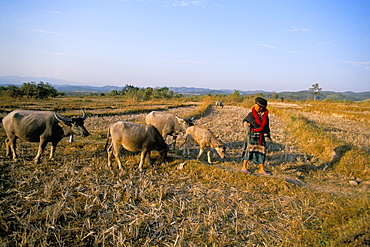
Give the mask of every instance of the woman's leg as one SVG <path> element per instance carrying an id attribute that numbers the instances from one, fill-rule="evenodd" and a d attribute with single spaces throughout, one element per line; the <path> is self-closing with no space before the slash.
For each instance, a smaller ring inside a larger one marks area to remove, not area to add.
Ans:
<path id="1" fill-rule="evenodd" d="M 259 173 L 263 175 L 270 175 L 270 173 L 266 172 L 264 168 L 264 164 L 262 163 L 260 164 L 259 165 Z"/>
<path id="2" fill-rule="evenodd" d="M 248 160 L 243 160 L 242 170 L 247 170 L 247 168 Z"/>
<path id="3" fill-rule="evenodd" d="M 243 160 L 242 170 L 241 171 L 246 173 L 250 173 L 250 172 L 247 168 L 248 160 Z"/>

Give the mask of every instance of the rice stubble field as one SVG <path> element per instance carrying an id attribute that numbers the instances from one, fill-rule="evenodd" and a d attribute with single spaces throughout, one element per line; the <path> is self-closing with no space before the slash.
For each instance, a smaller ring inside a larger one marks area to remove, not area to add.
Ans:
<path id="1" fill-rule="evenodd" d="M 122 113 L 122 109 L 116 107 L 112 115 L 103 110 L 86 110 L 89 116 L 84 123 L 91 135 L 85 138 L 75 136 L 75 142 L 69 143 L 67 137 L 59 143 L 54 161 L 47 161 L 50 145 L 44 153 L 41 164 L 34 164 L 32 160 L 37 151 L 37 144 L 18 141 L 18 152 L 20 157 L 16 163 L 6 156 L 3 141 L 0 153 L 1 171 L 0 182 L 1 194 L 0 237 L 2 246 L 363 246 L 370 245 L 369 181 L 368 170 L 358 174 L 337 171 L 335 166 L 340 163 L 332 160 L 344 158 L 344 154 L 337 156 L 335 150 L 329 150 L 327 156 L 313 155 L 292 131 L 291 124 L 284 114 L 299 114 L 318 125 L 326 134 L 346 144 L 349 150 L 355 147 L 368 154 L 368 123 L 366 119 L 361 123 L 364 130 L 352 138 L 348 127 L 359 123 L 346 117 L 341 125 L 327 114 L 306 112 L 292 104 L 271 103 L 270 122 L 273 140 L 268 143 L 267 169 L 273 176 L 258 176 L 257 164 L 251 165 L 252 175 L 240 173 L 242 149 L 245 131 L 241 121 L 250 110 L 251 104 L 237 105 L 226 104 L 222 109 L 209 105 L 201 116 L 194 120 L 195 124 L 209 128 L 227 147 L 227 158 L 222 162 L 213 151 L 213 164 L 208 164 L 205 153 L 199 161 L 194 160 L 199 150 L 193 146 L 192 157 L 182 157 L 183 136 L 178 137 L 178 149 L 169 151 L 169 164 L 162 164 L 158 153 L 152 152 L 152 167 L 144 166 L 144 172 L 138 172 L 139 154 L 124 151 L 124 169 L 120 171 L 114 162 L 112 168 L 107 166 L 107 156 L 103 149 L 106 139 L 106 131 L 109 124 L 118 121 L 144 123 L 147 112 Z M 190 103 L 171 107 L 155 106 L 157 110 L 162 108 L 181 117 L 193 116 L 202 104 Z M 5 133 L 1 127 L 0 138 L 5 141 Z M 77 110 L 67 114 L 80 115 Z M 357 185 L 351 185 L 350 181 L 357 181 Z"/>

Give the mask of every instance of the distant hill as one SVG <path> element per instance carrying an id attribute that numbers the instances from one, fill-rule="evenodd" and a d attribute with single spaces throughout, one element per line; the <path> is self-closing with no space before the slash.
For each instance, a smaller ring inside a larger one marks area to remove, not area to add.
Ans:
<path id="1" fill-rule="evenodd" d="M 74 82 L 63 80 L 56 79 L 52 78 L 34 77 L 29 77 L 9 76 L 0 76 L 0 85 L 21 85 L 24 83 L 29 82 L 33 82 L 37 83 L 41 81 L 45 83 L 49 83 L 50 84 L 54 87 L 57 85 L 63 85 L 67 84 L 72 85 L 79 85 L 83 83 Z"/>
<path id="2" fill-rule="evenodd" d="M 37 83 L 41 81 L 50 84 L 58 91 L 72 94 L 87 93 L 108 93 L 114 90 L 121 91 L 123 87 L 106 85 L 104 86 L 97 86 L 81 85 L 81 83 L 49 78 L 24 77 L 12 76 L 0 76 L 0 85 L 6 86 L 7 85 L 11 85 L 22 86 L 26 82 L 33 82 Z M 258 93 L 262 93 L 265 98 L 273 98 L 277 96 L 278 98 L 304 100 L 307 99 L 312 99 L 312 93 L 308 90 L 293 92 L 278 92 L 278 93 L 259 90 L 251 91 L 244 91 L 236 89 L 243 95 L 255 95 Z M 342 92 L 322 91 L 318 97 L 319 100 L 326 99 L 360 101 L 370 99 L 370 92 L 360 92 L 358 93 L 349 91 L 347 92 Z M 225 89 L 212 89 L 206 88 L 184 87 L 167 87 L 175 93 L 183 94 L 184 96 L 199 95 L 204 95 L 208 94 L 215 95 L 227 95 L 233 93 L 235 90 Z"/>
<path id="3" fill-rule="evenodd" d="M 52 78 L 27 77 L 11 76 L 0 76 L 0 85 L 12 85 L 21 86 L 27 82 L 33 82 L 37 83 L 41 81 L 47 83 L 51 84 L 57 91 L 64 92 L 106 92 L 104 93 L 110 92 L 113 90 L 121 91 L 123 87 L 113 86 L 105 85 L 107 86 L 97 86 L 81 85 L 82 83 L 56 79 Z"/>
<path id="4" fill-rule="evenodd" d="M 230 94 L 234 92 L 234 90 L 226 89 L 214 89 L 204 88 L 186 87 L 168 87 L 171 91 L 185 95 L 203 95 L 210 94 L 214 95 L 217 94 L 222 95 L 222 94 L 226 95 Z M 260 93 L 269 93 L 266 91 L 261 91 L 263 90 L 255 91 L 247 91 L 237 90 L 243 95 L 248 95 Z"/>
<path id="5" fill-rule="evenodd" d="M 22 86 L 23 83 L 28 82 L 33 82 L 37 83 L 41 81 L 45 83 L 49 83 L 57 90 L 61 92 L 101 92 L 106 93 L 110 92 L 114 90 L 120 91 L 123 87 L 116 86 L 112 86 L 108 85 L 99 87 L 97 86 L 81 85 L 81 83 L 62 80 L 51 78 L 22 77 L 14 76 L 0 76 L 0 85 L 11 85 Z M 226 95 L 231 94 L 235 90 L 225 89 L 212 89 L 206 88 L 184 87 L 167 87 L 172 91 L 176 93 L 180 93 L 186 95 L 224 94 Z M 257 92 L 268 93 L 265 91 L 260 91 L 240 91 L 240 93 L 245 95 L 254 94 L 259 93 Z"/>
<path id="6" fill-rule="evenodd" d="M 91 93 L 97 92 L 101 92 L 106 93 L 110 92 L 114 90 L 121 91 L 123 87 L 113 86 L 108 85 L 100 87 L 94 86 L 85 86 L 67 85 L 53 85 L 53 86 L 57 91 L 64 92 L 93 92 Z"/>
<path id="7" fill-rule="evenodd" d="M 370 99 L 370 92 L 360 92 L 358 93 L 349 91 L 347 92 L 322 91 L 318 96 L 317 99 L 320 100 L 326 99 L 339 100 L 361 101 Z M 291 92 L 279 92 L 278 95 L 279 98 L 290 99 L 304 100 L 313 98 L 312 93 L 311 91 L 307 90 L 303 91 Z"/>

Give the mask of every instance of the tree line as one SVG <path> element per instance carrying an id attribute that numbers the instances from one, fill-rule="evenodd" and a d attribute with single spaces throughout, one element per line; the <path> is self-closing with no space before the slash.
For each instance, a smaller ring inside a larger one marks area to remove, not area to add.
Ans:
<path id="1" fill-rule="evenodd" d="M 22 97 L 39 99 L 54 98 L 60 95 L 66 95 L 62 92 L 58 92 L 51 84 L 40 81 L 39 83 L 31 82 L 23 83 L 23 85 L 19 87 L 14 85 L 0 86 L 0 94 L 14 98 L 24 98 Z M 167 87 L 157 88 L 145 87 L 147 88 L 141 88 L 131 85 L 126 84 L 120 91 L 114 90 L 106 94 L 104 93 L 99 93 L 98 96 L 118 96 L 126 97 L 131 99 L 140 100 L 164 99 L 179 98 L 184 96 L 181 94 L 175 93 Z"/>
<path id="2" fill-rule="evenodd" d="M 58 91 L 48 83 L 45 83 L 40 81 L 39 83 L 32 82 L 22 83 L 24 84 L 20 87 L 13 85 L 4 86 L 0 86 L 0 94 L 9 96 L 13 98 L 23 98 L 23 97 L 39 99 L 54 98 L 58 96 Z"/>
<path id="3" fill-rule="evenodd" d="M 155 88 L 148 87 L 144 88 L 141 88 L 131 85 L 126 84 L 120 91 L 114 90 L 113 90 L 106 95 L 109 96 L 124 96 L 138 100 L 164 99 L 177 98 L 183 97 L 183 95 L 181 94 L 175 93 L 167 88 L 169 87 Z"/>
<path id="4" fill-rule="evenodd" d="M 39 83 L 31 82 L 27 82 L 20 86 L 11 85 L 5 86 L 0 86 L 0 95 L 15 98 L 30 98 L 41 99 L 54 98 L 58 96 L 69 95 L 83 95 L 98 96 L 121 97 L 140 101 L 160 99 L 167 99 L 184 97 L 183 94 L 174 92 L 167 87 L 157 88 L 148 87 L 142 88 L 127 84 L 120 90 L 113 90 L 107 93 L 99 92 L 83 92 L 79 91 L 73 92 L 58 92 L 51 84 L 40 81 Z M 308 90 L 296 92 L 281 92 L 257 93 L 256 95 L 263 97 L 270 99 L 281 100 L 305 100 L 309 99 L 322 100 L 352 100 L 357 101 L 369 99 L 370 92 L 357 93 L 349 92 L 340 93 L 327 91 L 322 91 L 317 82 Z M 214 96 L 234 102 L 241 102 L 245 98 L 254 97 L 255 95 L 243 95 L 238 90 L 234 90 L 234 92 L 227 94 L 217 94 L 209 93 L 201 95 L 192 95 L 189 97 Z"/>

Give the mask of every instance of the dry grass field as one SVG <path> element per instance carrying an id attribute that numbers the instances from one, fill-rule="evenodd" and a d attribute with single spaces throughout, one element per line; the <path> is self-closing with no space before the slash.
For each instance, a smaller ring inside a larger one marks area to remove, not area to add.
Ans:
<path id="1" fill-rule="evenodd" d="M 370 124 L 370 102 L 349 103 L 321 102 L 271 102 L 269 106 L 272 140 L 268 144 L 267 170 L 271 172 L 271 176 L 258 176 L 257 165 L 251 166 L 252 175 L 241 173 L 241 156 L 245 130 L 241 122 L 252 106 L 251 100 L 236 104 L 227 103 L 223 109 L 212 106 L 213 99 L 206 99 L 202 102 L 172 101 L 142 102 L 129 102 L 115 98 L 103 98 L 83 97 L 78 98 L 61 98 L 45 101 L 10 101 L 6 99 L 0 101 L 0 118 L 15 108 L 42 110 L 57 110 L 67 117 L 81 115 L 80 108 L 84 108 L 88 114 L 85 125 L 91 135 L 87 137 L 75 137 L 75 142 L 69 143 L 67 137 L 59 143 L 54 161 L 48 161 L 49 144 L 40 164 L 34 164 L 33 159 L 37 151 L 37 144 L 18 141 L 18 152 L 20 157 L 16 163 L 5 155 L 5 131 L 0 127 L 1 150 L 0 155 L 0 246 L 370 246 L 370 156 L 369 152 Z M 152 152 L 152 166 L 144 166 L 144 172 L 138 172 L 139 154 L 124 152 L 123 163 L 125 168 L 120 171 L 114 162 L 113 168 L 107 167 L 107 155 L 103 150 L 106 139 L 106 131 L 109 124 L 121 120 L 144 124 L 146 114 L 152 110 L 161 110 L 174 113 L 181 117 L 196 116 L 195 124 L 207 127 L 227 145 L 227 158 L 223 161 L 213 152 L 213 164 L 208 164 L 205 153 L 199 161 L 195 160 L 198 150 L 193 146 L 191 159 L 182 156 L 182 135 L 178 139 L 179 147 L 170 151 L 168 164 L 161 164 L 159 154 Z"/>

